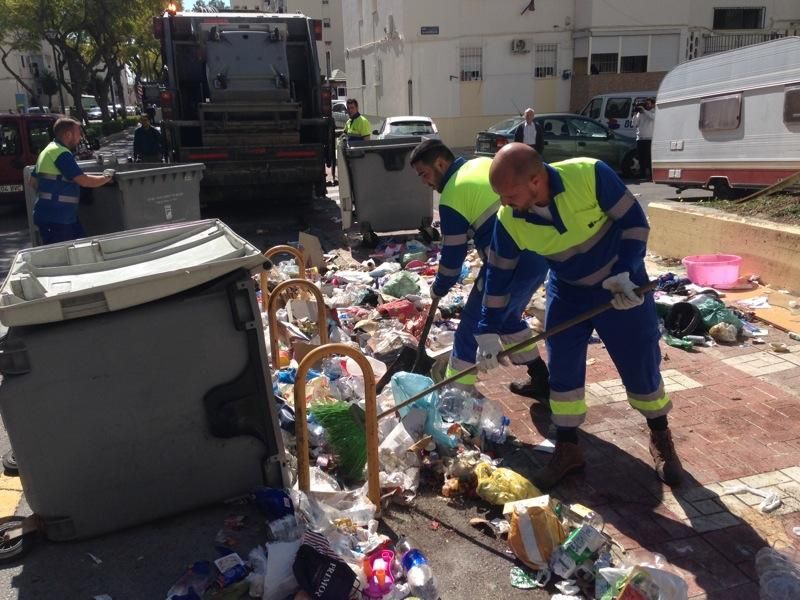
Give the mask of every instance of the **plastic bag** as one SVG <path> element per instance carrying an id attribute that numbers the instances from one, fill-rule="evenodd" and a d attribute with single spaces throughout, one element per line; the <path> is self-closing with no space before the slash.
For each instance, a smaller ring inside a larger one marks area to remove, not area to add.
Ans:
<path id="1" fill-rule="evenodd" d="M 450 424 L 444 422 L 438 408 L 438 395 L 435 391 L 426 395 L 409 406 L 400 409 L 401 418 L 405 416 L 412 407 L 424 409 L 427 413 L 425 428 L 425 433 L 432 436 L 434 441 L 440 448 L 449 449 L 455 448 L 458 442 L 458 438 L 447 433 Z M 428 388 L 432 386 L 434 382 L 431 378 L 422 375 L 404 372 L 398 372 L 391 378 L 391 387 L 395 403 L 399 404 Z"/>
<path id="2" fill-rule="evenodd" d="M 715 341 L 725 343 L 735 343 L 737 340 L 738 334 L 736 326 L 725 322 L 720 322 L 710 327 L 709 334 Z"/>
<path id="3" fill-rule="evenodd" d="M 382 292 L 387 295 L 397 298 L 401 298 L 409 294 L 418 294 L 420 291 L 420 275 L 409 271 L 401 271 L 390 276 L 382 288 Z"/>
<path id="4" fill-rule="evenodd" d="M 511 527 L 509 532 L 508 543 L 517 558 L 527 566 L 537 570 L 546 569 L 553 553 L 565 539 L 566 535 L 560 520 L 550 507 L 549 496 L 545 495 L 533 502 L 523 506 L 516 507 L 510 515 Z"/>
<path id="5" fill-rule="evenodd" d="M 178 580 L 168 591 L 166 596 L 167 600 L 200 600 L 204 595 L 206 591 L 214 582 L 214 578 L 209 561 L 196 561 Z"/>
<path id="6" fill-rule="evenodd" d="M 486 463 L 479 463 L 474 470 L 478 480 L 477 494 L 484 500 L 494 505 L 503 505 L 509 502 L 542 496 L 541 492 L 526 478 L 512 470 L 505 468 L 496 468 Z"/>
<path id="7" fill-rule="evenodd" d="M 704 325 L 709 329 L 719 323 L 728 323 L 736 327 L 737 331 L 742 328 L 742 321 L 729 309 L 721 302 L 710 299 L 702 303 L 698 308 L 703 318 Z"/>

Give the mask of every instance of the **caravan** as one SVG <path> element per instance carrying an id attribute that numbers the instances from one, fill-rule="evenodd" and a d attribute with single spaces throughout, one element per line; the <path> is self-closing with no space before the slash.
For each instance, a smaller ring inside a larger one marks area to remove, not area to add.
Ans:
<path id="1" fill-rule="evenodd" d="M 788 37 L 713 55 L 680 64 L 667 74 L 659 88 L 652 151 L 653 181 L 682 189 L 694 187 L 711 188 L 719 198 L 732 198 L 751 190 L 770 186 L 800 171 L 800 37 Z"/>

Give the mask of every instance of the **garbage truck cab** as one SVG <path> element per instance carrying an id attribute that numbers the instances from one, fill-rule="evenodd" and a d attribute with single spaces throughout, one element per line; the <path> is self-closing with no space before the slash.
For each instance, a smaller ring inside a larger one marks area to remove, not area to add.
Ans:
<path id="1" fill-rule="evenodd" d="M 160 100 L 165 149 L 169 160 L 176 162 L 203 162 L 206 166 L 201 190 L 203 201 L 232 201 L 245 198 L 260 200 L 271 199 L 308 201 L 325 193 L 325 166 L 331 162 L 334 134 L 329 88 L 322 84 L 315 41 L 321 38 L 321 23 L 299 14 L 168 12 L 154 19 L 154 33 L 161 42 L 164 70 Z"/>

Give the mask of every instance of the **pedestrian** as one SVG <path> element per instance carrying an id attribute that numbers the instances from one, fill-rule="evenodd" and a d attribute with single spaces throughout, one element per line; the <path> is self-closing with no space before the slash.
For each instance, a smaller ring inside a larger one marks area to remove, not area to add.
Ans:
<path id="1" fill-rule="evenodd" d="M 80 196 L 80 187 L 91 188 L 99 187 L 111 181 L 114 176 L 85 174 L 75 160 L 73 153 L 82 138 L 80 123 L 71 117 L 62 117 L 57 120 L 53 127 L 55 139 L 41 151 L 31 176 L 31 184 L 36 188 L 37 198 L 34 205 L 33 216 L 44 244 L 49 244 L 83 237 L 84 233 L 78 219 L 78 211 Z"/>
<path id="2" fill-rule="evenodd" d="M 482 157 L 467 161 L 462 157 L 457 158 L 444 143 L 436 139 L 426 139 L 411 152 L 410 162 L 423 182 L 441 194 L 439 209 L 442 234 L 442 249 L 437 274 L 431 287 L 431 297 L 443 298 L 459 279 L 471 239 L 483 263 L 481 269 L 464 306 L 454 338 L 454 344 L 447 370 L 448 377 L 475 364 L 478 344 L 475 337 L 480 318 L 487 257 L 497 214 L 500 204 L 498 195 L 492 190 L 489 180 L 490 158 Z M 527 325 L 520 317 L 535 291 L 543 282 L 547 272 L 546 262 L 536 254 L 526 253 L 520 261 L 520 270 L 524 270 L 526 277 L 515 281 L 509 289 L 510 300 L 497 319 L 497 331 L 506 347 L 531 337 Z M 547 368 L 535 344 L 512 355 L 512 363 L 526 365 L 533 381 L 528 392 L 546 400 L 549 393 Z M 458 379 L 455 386 L 473 393 L 478 376 L 471 374 Z"/>
<path id="3" fill-rule="evenodd" d="M 344 126 L 344 135 L 348 141 L 357 141 L 368 140 L 371 134 L 371 127 L 370 123 L 359 111 L 359 105 L 356 99 L 352 98 L 346 100 L 346 105 L 349 117 Z"/>
<path id="4" fill-rule="evenodd" d="M 595 159 L 577 158 L 551 164 L 544 163 L 539 155 L 523 144 L 512 143 L 502 148 L 494 158 L 489 178 L 501 201 L 489 261 L 485 302 L 488 307 L 499 307 L 515 280 L 525 276 L 521 269 L 512 270 L 523 250 L 540 253 L 550 263 L 545 324 L 547 330 L 609 300 L 613 308 L 547 339 L 550 376 L 552 422 L 557 427 L 555 452 L 548 465 L 535 476 L 535 482 L 547 490 L 569 473 L 582 468 L 585 463 L 578 442 L 578 428 L 586 416 L 585 379 L 587 348 L 593 330 L 597 330 L 620 374 L 630 405 L 645 417 L 650 430 L 650 449 L 658 477 L 671 486 L 679 484 L 684 473 L 668 427 L 667 414 L 672 406 L 660 374 L 660 336 L 653 295 L 638 296 L 633 290 L 649 281 L 644 262 L 649 227 L 644 211 L 622 181 L 608 165 Z M 496 364 L 497 336 L 481 345 L 481 368 L 490 368 Z"/>
<path id="5" fill-rule="evenodd" d="M 652 140 L 655 116 L 655 102 L 653 98 L 646 98 L 642 105 L 635 107 L 635 113 L 632 122 L 636 130 L 637 149 L 642 177 L 648 179 L 652 178 L 651 152 Z"/>
<path id="6" fill-rule="evenodd" d="M 142 115 L 140 118 L 140 126 L 134 131 L 133 154 L 135 162 L 154 162 L 158 163 L 162 162 L 162 157 L 161 136 L 160 132 L 151 126 L 151 121 L 149 115 Z"/>
<path id="7" fill-rule="evenodd" d="M 539 154 L 543 154 L 544 142 L 544 132 L 542 126 L 534 121 L 535 111 L 531 108 L 527 108 L 524 112 L 525 121 L 516 129 L 514 140 L 516 142 L 524 143 L 535 149 Z"/>

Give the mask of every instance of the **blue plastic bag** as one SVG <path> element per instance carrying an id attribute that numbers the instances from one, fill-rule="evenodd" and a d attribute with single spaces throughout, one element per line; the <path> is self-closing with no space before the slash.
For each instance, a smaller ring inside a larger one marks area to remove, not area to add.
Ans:
<path id="1" fill-rule="evenodd" d="M 440 449 L 454 449 L 459 441 L 455 436 L 447 435 L 447 429 L 452 425 L 443 421 L 439 408 L 439 399 L 437 391 L 433 391 L 408 406 L 398 409 L 401 417 L 405 416 L 411 408 L 419 408 L 427 411 L 427 416 L 425 427 L 425 433 L 432 436 L 434 441 Z M 391 378 L 391 386 L 395 404 L 399 404 L 430 387 L 435 383 L 429 377 L 417 374 L 404 372 L 398 372 Z"/>

